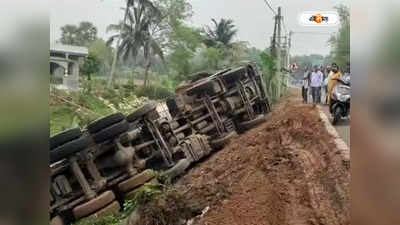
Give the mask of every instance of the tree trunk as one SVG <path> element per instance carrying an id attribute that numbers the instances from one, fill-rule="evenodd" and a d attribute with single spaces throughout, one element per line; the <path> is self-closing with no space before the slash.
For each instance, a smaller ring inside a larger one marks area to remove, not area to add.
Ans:
<path id="1" fill-rule="evenodd" d="M 148 80 L 148 73 L 151 66 L 151 61 L 149 60 L 146 66 L 145 70 L 145 74 L 144 87 L 147 87 L 149 81 Z"/>
<path id="2" fill-rule="evenodd" d="M 115 52 L 114 52 L 112 65 L 110 73 L 110 79 L 108 85 L 110 88 L 114 86 L 115 80 L 116 79 L 115 74 L 116 65 L 118 57 L 118 52 L 121 39 L 121 36 L 119 35 Z M 130 1 L 127 1 L 127 5 L 126 5 L 124 17 L 123 22 L 124 25 L 126 22 L 127 17 L 129 8 L 128 2 Z M 121 35 L 122 31 L 122 29 L 120 32 Z"/>
<path id="3" fill-rule="evenodd" d="M 118 40 L 115 52 L 114 53 L 112 65 L 110 73 L 110 79 L 108 85 L 109 88 L 113 87 L 115 82 L 115 71 L 117 60 L 119 46 L 120 40 L 120 38 L 118 38 Z"/>

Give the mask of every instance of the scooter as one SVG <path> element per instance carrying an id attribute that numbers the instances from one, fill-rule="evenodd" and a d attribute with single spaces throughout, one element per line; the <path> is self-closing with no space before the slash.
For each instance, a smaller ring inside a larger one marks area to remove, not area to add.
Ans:
<path id="1" fill-rule="evenodd" d="M 332 79 L 338 81 L 338 84 L 334 87 L 331 98 L 329 109 L 333 119 L 332 120 L 332 124 L 335 125 L 340 119 L 344 117 L 348 117 L 350 114 L 350 106 L 351 92 L 350 77 L 349 75 L 338 79 Z"/>

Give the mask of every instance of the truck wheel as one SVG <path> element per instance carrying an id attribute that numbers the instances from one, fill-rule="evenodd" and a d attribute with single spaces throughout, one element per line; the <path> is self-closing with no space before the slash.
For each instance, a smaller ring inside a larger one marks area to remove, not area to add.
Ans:
<path id="1" fill-rule="evenodd" d="M 181 159 L 171 168 L 166 171 L 165 174 L 172 179 L 184 173 L 186 169 L 190 166 L 190 160 L 186 159 Z"/>
<path id="2" fill-rule="evenodd" d="M 111 191 L 107 191 L 92 200 L 91 200 L 76 207 L 72 210 L 75 219 L 79 219 L 86 216 L 90 215 L 103 208 L 115 200 L 115 196 L 113 192 Z"/>
<path id="3" fill-rule="evenodd" d="M 152 104 L 148 103 L 150 104 L 146 104 L 135 111 L 126 117 L 128 122 L 133 122 L 139 118 L 143 116 L 149 112 L 156 109 L 156 105 Z"/>
<path id="4" fill-rule="evenodd" d="M 95 213 L 90 215 L 89 218 L 96 218 L 103 217 L 107 216 L 112 215 L 120 211 L 121 207 L 117 200 L 112 202 L 112 203 L 100 210 Z"/>
<path id="5" fill-rule="evenodd" d="M 212 140 L 211 140 L 210 144 L 211 146 L 214 150 L 218 150 L 224 147 L 229 142 L 232 137 L 237 136 L 237 135 L 236 131 L 233 131 L 221 138 L 216 139 Z"/>
<path id="6" fill-rule="evenodd" d="M 334 125 L 338 124 L 337 123 L 340 119 L 342 114 L 342 110 L 341 107 L 336 107 L 334 110 L 333 118 L 332 123 Z"/>
<path id="7" fill-rule="evenodd" d="M 63 225 L 65 224 L 60 216 L 55 216 L 57 217 L 52 218 L 50 222 L 50 225 Z"/>
<path id="8" fill-rule="evenodd" d="M 74 128 L 62 132 L 58 134 L 57 134 L 49 139 L 49 145 L 50 149 L 53 149 L 68 142 L 78 138 L 82 135 L 80 128 Z"/>
<path id="9" fill-rule="evenodd" d="M 154 178 L 155 174 L 153 170 L 148 169 L 118 184 L 118 188 L 119 192 L 124 193 L 125 193 L 141 185 L 145 184 L 145 183 L 153 178 Z"/>
<path id="10" fill-rule="evenodd" d="M 272 112 L 272 109 L 269 101 L 268 98 L 264 101 L 266 101 L 266 113 L 268 113 Z"/>
<path id="11" fill-rule="evenodd" d="M 95 134 L 93 134 L 93 138 L 96 143 L 101 143 L 105 141 L 113 138 L 121 134 L 129 129 L 129 124 L 125 121 L 127 120 L 123 120 L 113 125 L 102 130 Z"/>
<path id="12" fill-rule="evenodd" d="M 258 116 L 254 119 L 249 121 L 246 121 L 239 123 L 239 126 L 241 130 L 248 130 L 266 121 L 266 116 L 264 115 L 260 115 Z"/>
<path id="13" fill-rule="evenodd" d="M 86 137 L 83 137 L 76 139 L 58 147 L 54 149 L 50 152 L 50 163 L 53 163 L 62 159 L 66 157 L 82 150 L 88 147 L 89 145 L 89 139 Z"/>
<path id="14" fill-rule="evenodd" d="M 115 113 L 99 119 L 91 123 L 87 126 L 89 133 L 93 134 L 98 132 L 103 129 L 108 127 L 123 120 L 125 118 L 123 114 L 119 113 Z"/>

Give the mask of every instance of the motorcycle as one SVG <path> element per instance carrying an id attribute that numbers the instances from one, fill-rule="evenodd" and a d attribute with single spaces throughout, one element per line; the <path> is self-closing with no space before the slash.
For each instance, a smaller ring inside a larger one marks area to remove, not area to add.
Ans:
<path id="1" fill-rule="evenodd" d="M 329 109 L 333 119 L 332 122 L 333 125 L 337 124 L 337 123 L 340 119 L 344 117 L 348 117 L 350 114 L 350 105 L 351 93 L 350 76 L 344 76 L 344 77 L 337 79 L 332 79 L 338 81 L 338 84 L 334 87 L 331 98 Z"/>

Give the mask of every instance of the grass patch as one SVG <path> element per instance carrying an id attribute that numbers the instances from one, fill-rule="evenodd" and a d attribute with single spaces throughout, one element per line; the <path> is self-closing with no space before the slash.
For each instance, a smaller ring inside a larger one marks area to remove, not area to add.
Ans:
<path id="1" fill-rule="evenodd" d="M 113 89 L 109 89 L 101 85 L 100 81 L 93 84 L 92 88 L 85 88 L 81 91 L 75 92 L 68 92 L 54 89 L 50 91 L 50 137 L 67 129 L 75 127 L 81 127 L 83 130 L 91 122 L 100 118 L 116 112 L 120 112 L 128 115 L 141 106 L 148 102 L 147 97 L 138 97 L 135 95 L 122 93 L 123 90 Z"/>
<path id="2" fill-rule="evenodd" d="M 52 136 L 65 130 L 74 127 L 73 120 L 74 111 L 73 109 L 69 107 L 64 105 L 59 105 L 61 106 L 50 106 L 50 135 Z"/>
<path id="3" fill-rule="evenodd" d="M 124 216 L 120 213 L 118 213 L 113 215 L 97 218 L 88 218 L 82 219 L 73 224 L 74 225 L 122 225 L 123 217 Z"/>

